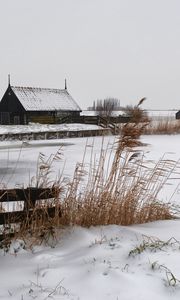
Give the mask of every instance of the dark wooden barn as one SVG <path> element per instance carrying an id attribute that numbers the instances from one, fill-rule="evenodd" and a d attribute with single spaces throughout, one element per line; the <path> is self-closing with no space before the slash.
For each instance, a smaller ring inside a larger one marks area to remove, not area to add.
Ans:
<path id="1" fill-rule="evenodd" d="M 175 116 L 176 116 L 176 119 L 180 119 L 180 111 L 178 111 Z"/>
<path id="2" fill-rule="evenodd" d="M 9 124 L 27 124 L 30 122 L 49 124 L 58 123 L 63 117 L 71 115 L 72 116 L 79 116 L 81 111 L 79 106 L 68 92 L 65 83 L 65 89 L 53 89 L 43 88 L 21 87 L 15 87 L 10 85 L 10 83 L 0 103 L 0 124 L 8 125 Z"/>

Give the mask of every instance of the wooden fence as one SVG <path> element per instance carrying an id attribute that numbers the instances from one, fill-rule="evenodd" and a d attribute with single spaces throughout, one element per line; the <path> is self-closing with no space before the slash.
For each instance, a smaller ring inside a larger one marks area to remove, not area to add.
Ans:
<path id="1" fill-rule="evenodd" d="M 99 116 L 66 116 L 58 121 L 59 124 L 68 123 L 76 123 L 96 125 L 102 127 L 98 129 L 76 130 L 62 130 L 34 132 L 23 132 L 15 133 L 9 132 L 0 134 L 0 141 L 13 140 L 40 140 L 59 139 L 66 138 L 83 137 L 100 136 L 114 134 L 118 134 L 119 132 L 117 124 L 122 123 L 126 123 L 130 121 L 130 118 L 121 116 L 117 117 L 110 117 L 106 118 Z"/>
<path id="2" fill-rule="evenodd" d="M 58 120 L 58 123 L 76 123 L 87 124 L 91 124 L 98 125 L 103 127 L 105 126 L 108 128 L 110 126 L 114 127 L 114 124 L 121 123 L 125 123 L 130 122 L 130 117 L 126 116 L 111 116 L 105 117 L 98 115 L 90 116 L 84 115 L 80 116 L 76 116 L 68 115 L 70 116 L 66 116 Z"/>
<path id="3" fill-rule="evenodd" d="M 0 215 L 0 223 L 1 227 L 4 225 L 8 225 L 12 223 L 14 224 L 18 223 L 18 224 L 22 222 L 25 218 L 29 218 L 33 215 L 35 206 L 36 206 L 37 202 L 41 200 L 45 200 L 45 202 L 49 199 L 55 198 L 59 195 L 57 189 L 49 188 L 28 188 L 24 189 L 18 189 L 0 190 L 0 203 L 2 204 L 3 202 L 7 204 L 14 202 L 17 204 L 19 202 L 24 202 L 23 209 L 21 210 L 11 211 L 7 211 L 7 207 L 4 212 L 1 208 Z M 53 206 L 47 206 L 46 213 L 49 217 L 54 217 L 55 215 L 55 207 Z M 41 216 L 43 212 L 44 214 L 45 209 L 40 206 L 40 208 L 35 208 L 36 215 Z M 3 233 L 0 234 L 0 238 L 2 241 L 3 237 Z"/>

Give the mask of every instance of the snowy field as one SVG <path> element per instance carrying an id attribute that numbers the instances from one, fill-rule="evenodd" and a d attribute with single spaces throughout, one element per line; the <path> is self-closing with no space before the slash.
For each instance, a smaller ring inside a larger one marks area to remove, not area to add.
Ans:
<path id="1" fill-rule="evenodd" d="M 179 228 L 180 220 L 163 221 L 133 226 L 102 226 L 88 229 L 75 227 L 63 229 L 59 234 L 59 239 L 50 242 L 46 245 L 33 246 L 29 249 L 25 247 L 23 241 L 17 241 L 12 244 L 9 254 L 0 249 L 0 300 L 30 300 L 34 299 L 43 300 L 53 299 L 90 300 L 130 300 L 134 299 L 143 300 L 159 300 L 180 299 L 180 233 Z M 64 167 L 64 176 L 71 178 L 76 162 L 81 162 L 86 144 L 86 163 L 88 162 L 93 145 L 95 155 L 100 153 L 102 137 L 94 138 L 78 138 L 47 141 L 31 141 L 27 143 L 17 142 L 0 142 L 0 178 L 1 184 L 9 187 L 28 185 L 35 174 L 39 152 L 43 153 L 48 157 L 62 147 L 62 159 L 53 165 L 52 179 L 57 178 Z M 179 160 L 179 148 L 180 144 L 179 135 L 163 136 L 143 136 L 142 141 L 148 145 L 143 147 L 146 159 L 156 161 L 164 155 L 169 159 Z M 179 179 L 172 178 L 167 186 L 165 186 L 161 194 L 162 199 L 167 200 L 173 195 L 172 201 L 180 202 L 179 197 L 180 192 L 178 186 Z M 108 146 L 109 152 L 113 149 L 114 137 L 108 135 L 104 140 L 104 147 Z"/>
<path id="2" fill-rule="evenodd" d="M 153 120 L 167 120 L 165 119 L 171 120 L 175 119 L 175 115 L 178 110 L 178 109 L 176 110 L 145 110 L 150 118 Z M 81 115 L 84 115 L 93 116 L 97 114 L 97 112 L 89 110 L 85 110 L 81 112 Z M 120 111 L 114 111 L 112 112 L 112 116 L 126 115 L 124 114 L 126 113 L 122 110 L 118 110 Z"/>
<path id="3" fill-rule="evenodd" d="M 175 110 L 147 110 L 148 116 L 153 120 L 167 120 L 165 119 L 171 120 L 175 119 L 175 115 L 178 110 L 177 111 Z"/>

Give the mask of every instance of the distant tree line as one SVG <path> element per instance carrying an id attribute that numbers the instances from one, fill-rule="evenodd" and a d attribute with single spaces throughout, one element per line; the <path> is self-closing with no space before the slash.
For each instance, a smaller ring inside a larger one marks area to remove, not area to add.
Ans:
<path id="1" fill-rule="evenodd" d="M 93 102 L 93 106 L 88 108 L 90 110 L 96 111 L 98 114 L 99 115 L 105 117 L 111 116 L 113 111 L 116 111 L 121 109 L 120 106 L 120 100 L 116 98 L 107 98 L 105 99 L 99 99 Z"/>
<path id="2" fill-rule="evenodd" d="M 140 108 L 140 107 L 146 99 L 145 97 L 140 100 L 137 105 L 134 106 L 130 105 L 123 107 L 120 106 L 120 100 L 116 98 L 111 98 L 113 97 L 109 98 L 103 99 L 99 99 L 93 102 L 93 106 L 88 108 L 88 110 L 91 110 L 96 112 L 96 114 L 106 118 L 112 116 L 113 111 L 122 111 L 126 117 L 129 117 L 131 121 L 132 122 L 136 123 L 141 121 L 145 122 L 149 122 L 149 118 L 146 111 Z"/>

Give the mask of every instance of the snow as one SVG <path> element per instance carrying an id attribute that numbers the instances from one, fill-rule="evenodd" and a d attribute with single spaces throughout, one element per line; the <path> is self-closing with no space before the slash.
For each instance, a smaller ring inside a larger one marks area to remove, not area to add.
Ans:
<path id="1" fill-rule="evenodd" d="M 0 299 L 27 300 L 34 299 L 43 300 L 47 299 L 96 300 L 129 300 L 134 299 L 179 300 L 180 296 L 180 242 L 180 220 L 170 220 L 130 226 L 102 226 L 87 228 L 75 227 L 63 228 L 57 232 L 56 240 L 50 240 L 45 244 L 29 246 L 20 240 L 14 241 L 7 253 L 1 248 L 0 253 Z M 84 149 L 86 144 L 86 157 L 85 162 L 87 163 L 91 153 L 92 145 L 94 145 L 94 153 L 99 154 L 102 143 L 102 138 L 77 138 L 47 141 L 31 141 L 26 144 L 19 142 L 0 142 L 0 154 L 1 182 L 10 186 L 17 184 L 27 183 L 35 173 L 38 155 L 40 151 L 48 157 L 51 153 L 55 153 L 62 145 L 62 160 L 54 164 L 52 176 L 56 176 L 65 163 L 64 175 L 71 178 L 76 161 L 81 162 Z M 165 154 L 168 159 L 179 160 L 179 135 L 143 136 L 142 141 L 148 145 L 143 148 L 146 160 L 157 160 Z M 161 196 L 168 199 L 178 183 L 179 179 L 172 178 L 170 185 L 164 187 Z M 110 152 L 114 142 L 114 137 L 106 136 L 103 141 L 104 146 L 108 145 Z M 179 202 L 179 189 L 174 194 L 175 200 Z M 139 246 L 146 244 L 144 249 Z"/>
<path id="2" fill-rule="evenodd" d="M 90 116 L 94 116 L 99 115 L 99 112 L 98 111 L 88 110 L 83 110 L 81 113 L 81 115 Z M 122 110 L 118 110 L 116 111 L 112 111 L 111 116 L 115 117 L 116 116 L 126 115 L 126 113 Z"/>
<path id="3" fill-rule="evenodd" d="M 148 116 L 153 120 L 167 120 L 165 119 L 171 120 L 175 119 L 175 114 L 176 114 L 178 110 L 145 110 L 146 113 L 147 111 Z M 97 111 L 89 110 L 83 110 L 81 113 L 81 115 L 85 115 L 92 116 L 99 114 L 98 113 Z M 126 115 L 125 111 L 123 110 L 117 110 L 119 111 L 114 111 L 112 112 L 112 116 Z"/>
<path id="4" fill-rule="evenodd" d="M 179 283 L 180 273 L 180 267 L 178 263 L 180 258 L 179 243 L 173 240 L 174 244 L 170 242 L 158 249 L 150 247 L 138 254 L 128 255 L 135 249 L 145 240 L 149 237 L 155 242 L 159 239 L 166 242 L 173 237 L 178 241 L 180 240 L 180 233 L 178 229 L 180 221 L 165 221 L 126 227 L 122 226 L 110 226 L 92 227 L 88 229 L 77 227 L 62 229 L 60 239 L 54 244 L 35 246 L 30 249 L 23 249 L 23 241 L 15 241 L 11 246 L 10 251 L 5 254 L 1 249 L 0 256 L 1 265 L 0 274 L 0 299 L 6 300 L 11 299 L 15 300 L 42 299 L 75 299 L 90 300 L 95 299 L 99 300 L 120 299 L 126 300 L 135 299 L 159 300 L 174 299 L 179 299 L 180 295 L 180 287 Z M 177 282 L 171 280 L 173 275 Z"/>
<path id="5" fill-rule="evenodd" d="M 64 111 L 62 110 L 69 111 L 81 111 L 80 107 L 78 105 L 66 89 L 62 90 L 58 89 L 36 88 L 28 87 L 14 87 L 12 86 L 11 88 L 19 100 L 26 111 L 52 111 L 57 110 Z"/>
<path id="6" fill-rule="evenodd" d="M 173 110 L 165 111 L 167 110 L 163 111 L 164 110 L 160 111 L 158 110 L 152 111 L 154 110 L 151 110 L 147 111 L 147 113 L 151 120 L 156 121 L 171 121 L 176 120 L 176 115 L 177 111 Z"/>
<path id="7" fill-rule="evenodd" d="M 15 133 L 21 133 L 40 132 L 47 132 L 66 131 L 70 131 L 89 130 L 93 130 L 102 129 L 102 127 L 96 125 L 92 125 L 88 124 L 89 125 L 83 124 L 46 124 L 30 123 L 32 124 L 24 125 L 0 125 L 0 134 Z"/>

